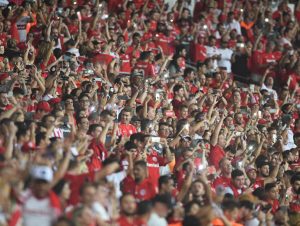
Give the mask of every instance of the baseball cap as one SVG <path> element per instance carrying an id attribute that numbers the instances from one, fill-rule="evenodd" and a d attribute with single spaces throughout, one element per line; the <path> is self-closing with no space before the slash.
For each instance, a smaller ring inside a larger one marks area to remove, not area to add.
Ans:
<path id="1" fill-rule="evenodd" d="M 52 111 L 51 110 L 49 103 L 46 101 L 40 101 L 37 105 L 37 110 L 42 110 L 48 112 Z"/>
<path id="2" fill-rule="evenodd" d="M 53 178 L 53 172 L 51 168 L 47 166 L 34 166 L 31 171 L 31 175 L 33 179 L 38 180 L 43 180 L 47 182 L 51 182 Z"/>
<path id="3" fill-rule="evenodd" d="M 253 170 L 257 171 L 255 167 L 252 165 L 250 165 L 246 167 L 246 173 L 251 172 L 249 171 Z"/>

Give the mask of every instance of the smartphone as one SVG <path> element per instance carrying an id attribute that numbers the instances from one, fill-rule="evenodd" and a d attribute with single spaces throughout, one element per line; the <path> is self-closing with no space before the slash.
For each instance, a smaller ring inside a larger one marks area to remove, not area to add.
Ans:
<path id="1" fill-rule="evenodd" d="M 156 92 L 155 95 L 155 100 L 158 101 L 160 100 L 160 94 Z"/>
<path id="2" fill-rule="evenodd" d="M 103 82 L 103 79 L 101 78 L 93 78 L 93 81 L 98 82 Z"/>
<path id="3" fill-rule="evenodd" d="M 255 86 L 254 84 L 250 84 L 249 87 L 250 91 L 253 92 L 254 92 Z"/>

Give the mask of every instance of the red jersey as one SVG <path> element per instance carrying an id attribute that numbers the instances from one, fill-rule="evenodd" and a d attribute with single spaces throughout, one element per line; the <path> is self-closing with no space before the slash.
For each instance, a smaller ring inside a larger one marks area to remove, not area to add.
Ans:
<path id="1" fill-rule="evenodd" d="M 162 48 L 164 55 L 170 55 L 174 53 L 174 50 L 172 45 L 171 44 L 173 40 L 172 38 L 167 36 L 162 33 L 159 33 L 155 35 L 155 41 L 156 47 L 160 47 L 159 46 Z"/>
<path id="2" fill-rule="evenodd" d="M 192 61 L 195 62 L 199 62 L 197 61 L 204 62 L 207 56 L 206 49 L 207 48 L 203 45 L 194 43 L 194 44 L 191 45 L 191 53 Z"/>
<path id="3" fill-rule="evenodd" d="M 64 178 L 66 180 L 70 182 L 71 193 L 70 197 L 68 201 L 69 204 L 74 206 L 79 203 L 80 191 L 81 186 L 87 181 L 93 182 L 94 180 L 94 172 L 88 172 L 90 173 L 86 173 L 77 175 L 69 174 L 67 173 Z"/>
<path id="4" fill-rule="evenodd" d="M 149 179 L 151 180 L 153 185 L 157 188 L 158 186 L 158 180 L 160 176 L 159 167 L 161 166 L 165 166 L 166 164 L 165 158 L 160 156 L 156 153 L 155 154 L 151 153 L 152 154 L 147 155 L 147 163 L 149 175 Z"/>
<path id="5" fill-rule="evenodd" d="M 223 185 L 224 187 L 228 187 L 231 181 L 231 178 L 228 178 L 224 176 L 220 176 L 216 178 L 213 182 L 212 186 L 215 188 L 220 185 Z"/>
<path id="6" fill-rule="evenodd" d="M 133 222 L 129 222 L 126 216 L 121 215 L 118 219 L 117 221 L 117 225 L 120 226 L 137 226 L 137 224 L 136 219 L 133 219 Z"/>
<path id="7" fill-rule="evenodd" d="M 209 161 L 210 165 L 216 166 L 215 167 L 217 171 L 219 168 L 219 163 L 221 159 L 225 157 L 225 151 L 218 145 L 214 146 L 212 146 L 212 148 L 209 154 Z"/>
<path id="8" fill-rule="evenodd" d="M 90 142 L 89 148 L 93 150 L 93 154 L 88 162 L 86 163 L 88 167 L 90 172 L 97 171 L 101 169 L 102 167 L 102 163 L 108 156 L 108 152 L 105 147 L 101 142 L 97 142 L 95 138 Z"/>
<path id="9" fill-rule="evenodd" d="M 139 184 L 135 182 L 135 181 L 131 176 L 127 176 L 122 182 L 122 192 L 125 193 L 130 193 L 135 196 L 135 197 L 138 201 L 149 200 L 153 198 L 156 194 L 156 191 L 151 180 L 148 178 L 145 179 L 140 183 Z"/>
<path id="10" fill-rule="evenodd" d="M 290 203 L 289 202 L 289 207 L 292 212 L 295 212 L 300 213 L 300 195 L 298 195 L 294 193 L 292 193 L 292 199 Z"/>
<path id="11" fill-rule="evenodd" d="M 133 134 L 137 132 L 136 127 L 131 124 L 124 124 L 120 123 L 118 127 L 118 135 L 124 136 L 125 137 L 129 137 Z"/>
<path id="12" fill-rule="evenodd" d="M 144 77 L 146 78 L 150 77 L 154 77 L 156 76 L 155 71 L 154 65 L 148 62 L 140 61 L 138 61 L 135 66 L 135 70 L 136 69 L 143 72 Z"/>
<path id="13" fill-rule="evenodd" d="M 260 187 L 264 187 L 264 179 L 262 178 L 256 178 L 256 180 L 252 186 L 254 190 L 255 189 L 256 189 Z"/>
<path id="14" fill-rule="evenodd" d="M 126 54 L 121 54 L 120 57 L 121 62 L 120 69 L 120 73 L 131 73 L 130 57 L 129 55 L 125 53 Z"/>

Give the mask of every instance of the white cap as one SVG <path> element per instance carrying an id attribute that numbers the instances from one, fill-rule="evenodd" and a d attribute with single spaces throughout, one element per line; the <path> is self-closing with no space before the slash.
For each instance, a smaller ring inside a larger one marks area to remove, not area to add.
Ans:
<path id="1" fill-rule="evenodd" d="M 34 166 L 31 171 L 31 175 L 33 178 L 34 179 L 44 180 L 48 182 L 51 182 L 53 178 L 53 171 L 50 167 L 46 166 Z"/>

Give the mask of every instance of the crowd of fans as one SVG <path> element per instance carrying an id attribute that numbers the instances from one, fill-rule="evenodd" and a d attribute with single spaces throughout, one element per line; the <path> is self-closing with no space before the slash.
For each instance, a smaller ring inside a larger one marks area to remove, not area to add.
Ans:
<path id="1" fill-rule="evenodd" d="M 240 0 L 181 0 L 165 2 L 161 0 L 35 0 L 0 0 L 0 226 L 205 226 L 278 226 L 300 226 L 300 87 L 300 1 Z"/>

